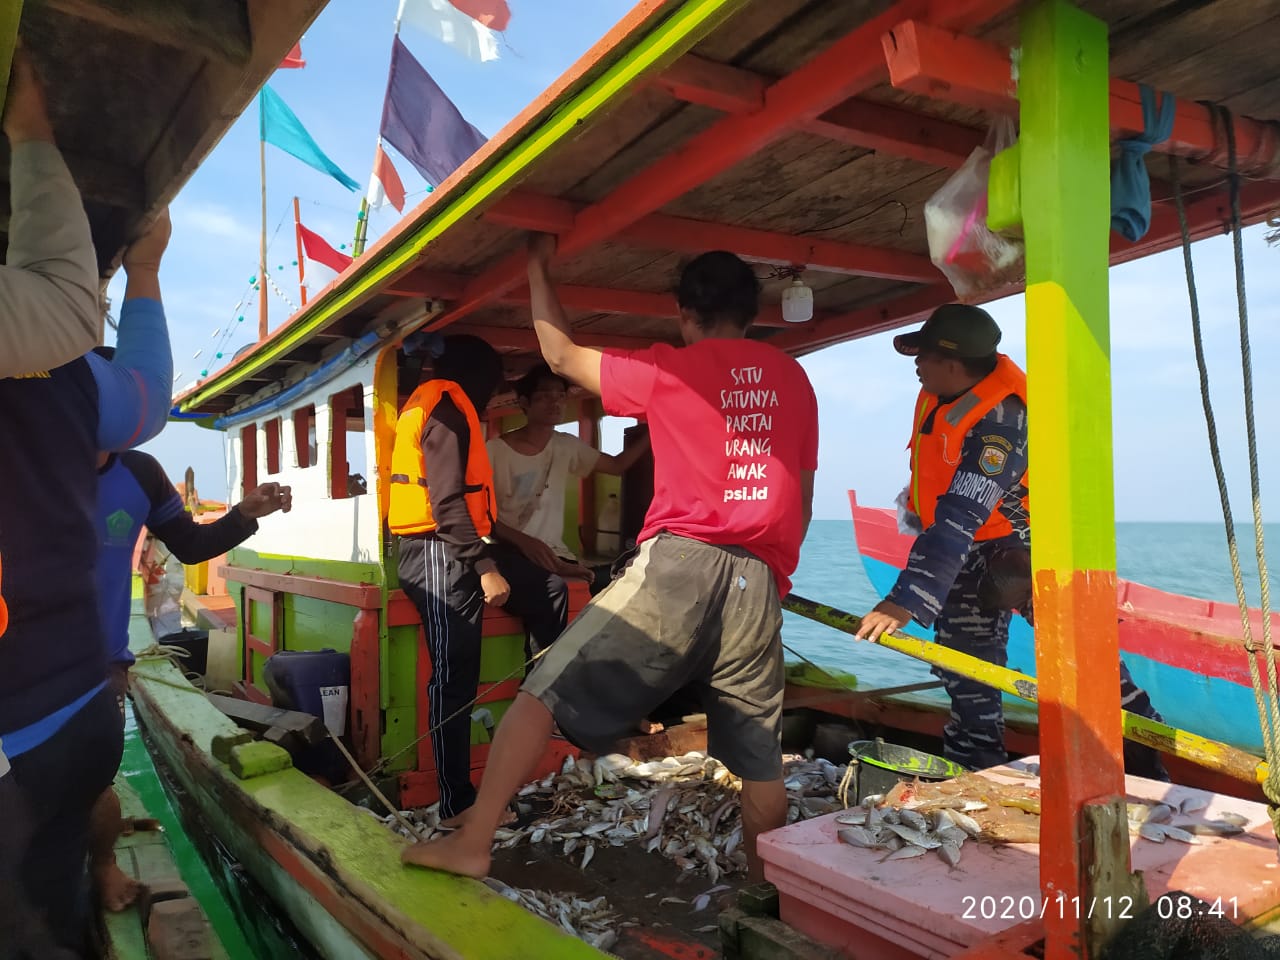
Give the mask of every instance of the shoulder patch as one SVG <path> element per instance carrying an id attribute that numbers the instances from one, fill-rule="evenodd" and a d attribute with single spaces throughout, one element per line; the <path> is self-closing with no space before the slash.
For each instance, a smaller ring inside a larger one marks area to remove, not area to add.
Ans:
<path id="1" fill-rule="evenodd" d="M 982 437 L 983 443 L 1002 447 L 1007 451 L 1012 451 L 1012 443 L 1005 437 L 998 434 L 989 434 Z"/>
<path id="2" fill-rule="evenodd" d="M 979 457 L 979 464 L 982 471 L 989 476 L 994 476 L 1002 472 L 1007 461 L 1008 452 L 993 444 L 988 444 L 983 449 Z"/>

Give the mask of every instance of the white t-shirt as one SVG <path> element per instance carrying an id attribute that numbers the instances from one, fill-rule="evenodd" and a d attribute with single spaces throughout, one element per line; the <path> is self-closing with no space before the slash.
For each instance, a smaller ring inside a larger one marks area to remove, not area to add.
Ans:
<path id="1" fill-rule="evenodd" d="M 600 452 L 576 437 L 554 431 L 551 439 L 539 454 L 530 456 L 519 453 L 500 437 L 488 441 L 487 447 L 494 473 L 494 484 L 499 520 L 549 545 L 558 555 L 568 558 L 576 556 L 564 542 L 566 484 L 569 477 L 585 477 L 595 468 Z"/>

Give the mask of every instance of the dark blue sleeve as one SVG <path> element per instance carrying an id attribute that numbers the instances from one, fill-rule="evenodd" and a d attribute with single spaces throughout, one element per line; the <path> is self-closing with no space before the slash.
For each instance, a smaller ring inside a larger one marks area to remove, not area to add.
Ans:
<path id="1" fill-rule="evenodd" d="M 183 501 L 169 480 L 162 467 L 154 457 L 141 451 L 128 451 L 120 456 L 120 462 L 132 475 L 146 496 L 149 506 L 149 511 L 145 521 L 146 526 L 152 529 L 173 519 L 185 512 Z"/>
<path id="2" fill-rule="evenodd" d="M 961 459 L 947 492 L 938 500 L 934 523 L 914 540 L 906 565 L 886 599 L 910 611 L 914 619 L 925 626 L 932 626 L 971 550 L 975 534 L 1001 502 L 1019 484 L 1027 468 L 1026 406 L 1015 397 L 1009 397 L 975 425 L 965 438 Z"/>
<path id="3" fill-rule="evenodd" d="M 101 451 L 120 451 L 136 446 L 159 434 L 166 422 L 170 406 L 173 371 L 169 338 L 163 307 L 159 301 L 146 298 L 134 298 L 125 301 L 121 312 L 114 360 L 110 361 L 90 352 L 86 357 L 98 388 L 99 404 L 98 446 Z"/>

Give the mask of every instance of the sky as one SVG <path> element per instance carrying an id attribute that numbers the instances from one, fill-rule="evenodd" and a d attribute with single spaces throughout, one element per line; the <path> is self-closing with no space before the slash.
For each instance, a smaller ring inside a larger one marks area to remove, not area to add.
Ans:
<path id="1" fill-rule="evenodd" d="M 1110 271 L 1116 514 L 1120 521 L 1213 521 L 1221 518 L 1200 400 L 1181 253 L 1175 250 Z M 220 365 L 255 337 L 257 309 L 248 281 L 256 275 L 261 214 L 256 102 L 230 130 L 172 204 L 173 236 L 161 273 L 179 388 Z M 815 491 L 815 517 L 848 519 L 847 489 L 856 488 L 863 503 L 889 505 L 907 480 L 906 446 L 917 385 L 911 361 L 894 354 L 889 333 L 826 349 L 803 360 L 818 396 L 821 424 L 820 464 Z M 368 180 L 380 116 L 398 0 L 332 0 L 302 40 L 306 68 L 278 71 L 269 81 L 331 158 L 363 186 Z M 499 61 L 479 64 L 406 25 L 402 39 L 468 119 L 491 137 L 623 16 L 631 0 L 508 0 L 513 14 Z M 1218 236 L 1194 246 L 1212 394 L 1236 518 L 1247 520 L 1250 508 L 1235 287 L 1230 239 Z M 271 296 L 270 327 L 284 323 L 299 300 L 291 202 L 298 195 L 302 222 L 337 246 L 350 246 L 361 196 L 269 145 L 267 149 L 268 271 L 284 296 Z M 1264 225 L 1244 232 L 1263 504 L 1280 492 L 1280 436 L 1270 416 L 1280 410 L 1280 248 L 1266 245 Z M 145 445 L 175 480 L 193 465 L 202 497 L 225 498 L 223 435 L 188 424 L 171 423 L 161 436 Z M 1024 365 L 1026 336 L 1023 298 L 1019 295 L 988 306 L 1004 332 L 1002 350 Z M 394 157 L 412 206 L 424 196 L 425 184 L 407 161 Z M 398 215 L 389 207 L 371 216 L 370 239 L 390 229 Z M 317 292 L 335 276 L 326 268 L 307 262 L 308 287 Z M 617 427 L 603 431 L 606 451 L 621 445 Z M 117 275 L 108 293 L 118 305 L 124 285 Z"/>

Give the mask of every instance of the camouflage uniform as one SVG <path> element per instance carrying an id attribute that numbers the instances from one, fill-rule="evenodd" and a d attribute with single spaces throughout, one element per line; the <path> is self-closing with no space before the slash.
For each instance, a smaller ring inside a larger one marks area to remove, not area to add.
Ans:
<path id="1" fill-rule="evenodd" d="M 916 536 L 905 568 L 886 599 L 908 610 L 922 625 L 935 627 L 938 643 L 1000 666 L 1006 665 L 1011 610 L 990 608 L 979 599 L 980 589 L 991 556 L 1011 544 L 1030 548 L 1030 522 L 1021 502 L 1027 491 L 1021 480 L 1027 469 L 1027 410 L 1021 399 L 1010 395 L 978 422 L 965 438 L 960 460 L 948 492 L 938 499 L 934 524 Z M 950 718 L 944 729 L 944 754 L 948 759 L 975 770 L 1005 763 L 1003 703 L 999 690 L 935 667 L 933 673 L 944 681 L 952 705 Z M 1156 752 L 1126 743 L 1126 765 L 1134 773 L 1159 779 L 1167 779 Z M 1138 688 L 1121 663 L 1121 697 L 1125 709 L 1159 720 L 1145 692 Z M 973 537 L 995 510 L 1004 515 L 1014 531 L 1009 537 L 975 543 Z M 1009 450 L 1000 468 L 981 460 L 982 451 L 993 442 Z M 932 429 L 932 413 L 921 426 L 923 433 Z"/>

